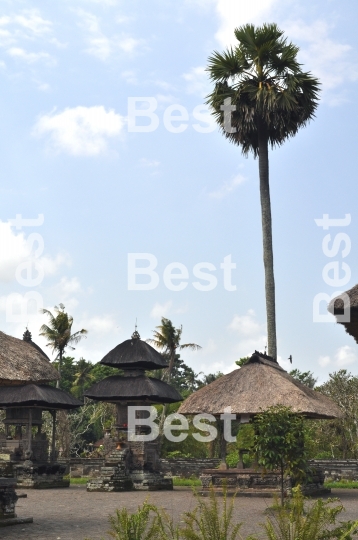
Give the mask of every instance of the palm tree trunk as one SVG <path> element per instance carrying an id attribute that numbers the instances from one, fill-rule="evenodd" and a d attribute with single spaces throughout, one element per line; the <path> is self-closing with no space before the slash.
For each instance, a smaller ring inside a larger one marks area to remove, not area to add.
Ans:
<path id="1" fill-rule="evenodd" d="M 273 259 L 272 236 L 271 204 L 270 202 L 269 177 L 268 142 L 268 136 L 263 122 L 259 120 L 258 125 L 259 161 L 260 194 L 262 221 L 263 245 L 263 255 L 265 275 L 266 311 L 267 319 L 268 353 L 273 359 L 277 360 L 276 326 L 275 303 L 275 289 Z"/>
<path id="2" fill-rule="evenodd" d="M 62 350 L 60 350 L 59 353 L 59 361 L 58 368 L 59 378 L 56 383 L 56 388 L 60 388 L 61 373 L 62 361 Z"/>

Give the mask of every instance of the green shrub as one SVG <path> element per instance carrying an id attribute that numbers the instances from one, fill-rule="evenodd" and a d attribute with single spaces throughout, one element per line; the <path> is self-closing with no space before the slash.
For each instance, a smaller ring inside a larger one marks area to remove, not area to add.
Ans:
<path id="1" fill-rule="evenodd" d="M 358 521 L 354 522 L 344 522 L 335 527 L 337 521 L 337 517 L 344 509 L 339 500 L 330 498 L 326 500 L 319 499 L 305 509 L 304 505 L 305 500 L 299 487 L 293 489 L 293 496 L 291 500 L 287 500 L 282 507 L 276 498 L 276 503 L 271 511 L 273 517 L 268 517 L 267 521 L 263 526 L 268 540 L 326 540 L 330 539 L 345 540 L 352 540 L 352 534 L 358 533 Z"/>
<path id="2" fill-rule="evenodd" d="M 187 540 L 234 540 L 239 538 L 239 531 L 241 523 L 233 524 L 234 497 L 231 498 L 230 503 L 228 503 L 226 489 L 224 488 L 223 498 L 220 497 L 221 504 L 218 503 L 219 497 L 216 496 L 214 490 L 211 488 L 209 499 L 205 499 L 196 492 L 194 492 L 197 502 L 197 506 L 192 512 L 188 512 L 184 514 L 185 527 L 180 530 L 180 538 Z"/>

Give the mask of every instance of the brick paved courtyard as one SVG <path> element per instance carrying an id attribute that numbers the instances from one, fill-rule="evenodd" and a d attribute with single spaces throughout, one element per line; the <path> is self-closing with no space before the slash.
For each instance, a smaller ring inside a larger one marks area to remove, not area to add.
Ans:
<path id="1" fill-rule="evenodd" d="M 177 488 L 172 492 L 154 492 L 150 493 L 140 492 L 118 493 L 87 493 L 84 486 L 72 486 L 68 489 L 48 490 L 27 490 L 27 499 L 19 499 L 17 506 L 17 513 L 19 517 L 33 516 L 34 524 L 19 525 L 0 529 L 0 538 L 6 540 L 83 540 L 87 538 L 94 540 L 99 540 L 104 537 L 110 538 L 104 534 L 108 528 L 108 515 L 114 513 L 115 509 L 125 506 L 132 512 L 149 496 L 150 501 L 163 508 L 177 520 L 182 512 L 192 509 L 195 505 L 195 501 L 191 491 L 185 488 Z M 235 505 L 237 520 L 245 522 L 242 531 L 243 536 L 260 531 L 259 524 L 265 520 L 264 510 L 271 501 L 260 498 L 242 498 L 235 499 Z M 342 519 L 358 519 L 358 490 L 337 490 L 332 492 L 332 496 L 340 497 L 346 509 Z"/>

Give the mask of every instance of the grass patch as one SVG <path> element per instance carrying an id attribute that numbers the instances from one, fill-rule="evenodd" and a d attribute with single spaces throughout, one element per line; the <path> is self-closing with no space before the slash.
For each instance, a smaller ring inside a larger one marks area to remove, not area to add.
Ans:
<path id="1" fill-rule="evenodd" d="M 342 481 L 334 481 L 326 482 L 324 483 L 324 487 L 334 489 L 339 488 L 354 489 L 358 489 L 358 481 L 340 480 Z"/>
<path id="2" fill-rule="evenodd" d="M 201 486 L 201 483 L 199 479 L 195 478 L 180 478 L 174 477 L 173 480 L 173 485 L 176 486 L 188 486 L 190 487 Z"/>
<path id="3" fill-rule="evenodd" d="M 82 477 L 80 478 L 70 478 L 70 484 L 73 485 L 83 485 L 87 484 L 87 483 L 89 479 L 88 477 Z"/>

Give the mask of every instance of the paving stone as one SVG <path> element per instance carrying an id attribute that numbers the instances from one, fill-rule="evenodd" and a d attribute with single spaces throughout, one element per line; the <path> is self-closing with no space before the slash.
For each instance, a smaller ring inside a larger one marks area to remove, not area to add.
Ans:
<path id="1" fill-rule="evenodd" d="M 83 540 L 87 538 L 91 540 L 110 539 L 105 533 L 108 528 L 108 515 L 114 513 L 116 509 L 125 506 L 130 511 L 135 511 L 146 499 L 163 508 L 178 522 L 182 513 L 195 508 L 195 500 L 190 489 L 182 488 L 175 488 L 170 492 L 154 492 L 90 493 L 86 492 L 85 486 L 72 486 L 66 490 L 54 489 L 41 491 L 29 490 L 27 499 L 20 499 L 16 506 L 16 512 L 19 517 L 33 516 L 34 520 L 33 524 L 16 525 L 2 529 L 0 535 L 2 540 Z M 272 503 L 272 499 L 252 498 L 237 498 L 235 502 L 235 519 L 244 523 L 242 534 L 244 538 L 251 533 L 263 538 L 259 524 L 265 521 L 266 517 L 263 511 Z M 346 509 L 342 516 L 343 520 L 358 519 L 358 490 L 332 490 L 332 496 L 339 496 Z"/>

